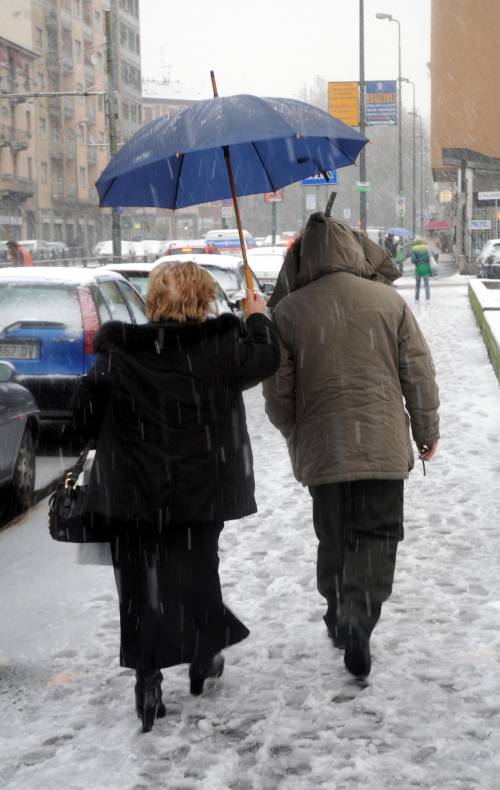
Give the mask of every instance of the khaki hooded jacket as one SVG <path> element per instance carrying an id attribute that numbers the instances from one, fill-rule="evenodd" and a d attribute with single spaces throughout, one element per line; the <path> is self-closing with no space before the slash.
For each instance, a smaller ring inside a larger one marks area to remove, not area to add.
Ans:
<path id="1" fill-rule="evenodd" d="M 263 384 L 267 415 L 286 439 L 295 476 L 304 486 L 365 479 L 405 479 L 414 463 L 409 424 L 418 449 L 439 439 L 438 390 L 430 351 L 409 307 L 394 288 L 386 283 L 399 276 L 385 251 L 364 237 L 359 236 L 343 223 L 318 212 L 309 219 L 299 248 L 287 256 L 271 302 L 274 322 L 280 336 L 281 362 L 279 370 Z"/>

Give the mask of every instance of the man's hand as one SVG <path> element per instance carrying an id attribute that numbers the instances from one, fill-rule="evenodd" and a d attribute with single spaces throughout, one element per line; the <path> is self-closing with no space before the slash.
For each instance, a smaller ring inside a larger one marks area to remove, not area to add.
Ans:
<path id="1" fill-rule="evenodd" d="M 266 302 L 262 295 L 251 290 L 247 290 L 246 294 L 246 298 L 242 300 L 241 304 L 245 317 L 249 316 L 256 313 L 266 314 L 267 309 L 266 306 Z"/>
<path id="2" fill-rule="evenodd" d="M 438 445 L 437 439 L 435 442 L 432 442 L 428 445 L 423 445 L 419 450 L 419 459 L 427 462 L 431 460 L 435 453 Z"/>

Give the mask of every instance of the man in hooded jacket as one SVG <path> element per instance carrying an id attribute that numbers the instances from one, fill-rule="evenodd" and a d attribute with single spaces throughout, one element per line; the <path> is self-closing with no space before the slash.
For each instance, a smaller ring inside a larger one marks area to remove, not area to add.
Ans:
<path id="1" fill-rule="evenodd" d="M 288 253 L 270 304 L 281 344 L 281 363 L 278 372 L 263 384 L 267 415 L 286 439 L 295 477 L 310 490 L 313 502 L 313 522 L 318 539 L 317 572 L 318 589 L 328 604 L 324 619 L 334 646 L 345 649 L 345 666 L 356 677 L 366 677 L 371 670 L 370 636 L 381 614 L 381 605 L 391 595 L 398 541 L 403 539 L 403 483 L 414 463 L 409 424 L 422 461 L 431 460 L 439 439 L 438 390 L 430 351 L 410 309 L 390 283 L 400 275 L 384 250 L 340 221 L 318 212 L 310 217 L 302 237 Z"/>

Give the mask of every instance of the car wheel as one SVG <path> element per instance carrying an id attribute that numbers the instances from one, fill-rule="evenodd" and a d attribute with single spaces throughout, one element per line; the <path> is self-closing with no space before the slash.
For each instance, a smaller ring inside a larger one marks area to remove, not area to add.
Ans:
<path id="1" fill-rule="evenodd" d="M 22 438 L 16 461 L 14 475 L 11 487 L 12 498 L 19 509 L 26 510 L 32 504 L 35 484 L 35 466 L 36 460 L 33 436 L 30 430 L 26 429 Z"/>

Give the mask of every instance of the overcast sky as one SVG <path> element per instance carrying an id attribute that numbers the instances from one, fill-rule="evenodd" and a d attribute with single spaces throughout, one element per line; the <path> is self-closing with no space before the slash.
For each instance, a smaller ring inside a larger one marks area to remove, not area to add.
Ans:
<path id="1" fill-rule="evenodd" d="M 171 80 L 186 82 L 208 98 L 211 94 L 209 71 L 215 69 L 220 94 L 248 93 L 295 97 L 303 86 L 314 83 L 316 74 L 330 81 L 358 80 L 359 74 L 359 0 L 317 0 L 310 2 L 295 0 L 212 0 L 190 0 L 171 2 L 163 0 L 140 0 L 143 78 L 160 78 L 168 74 Z M 430 0 L 365 0 L 365 78 L 369 80 L 387 80 L 397 78 L 398 27 L 395 23 L 374 18 L 377 11 L 394 15 L 401 22 L 402 76 L 412 79 L 417 85 L 417 108 L 428 112 L 430 89 L 427 63 L 430 59 Z M 411 104 L 411 86 L 404 86 L 404 103 Z"/>

